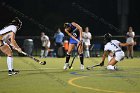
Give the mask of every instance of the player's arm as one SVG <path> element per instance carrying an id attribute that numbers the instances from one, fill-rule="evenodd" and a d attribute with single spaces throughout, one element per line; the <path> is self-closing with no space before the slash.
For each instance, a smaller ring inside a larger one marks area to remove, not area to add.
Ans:
<path id="1" fill-rule="evenodd" d="M 50 41 L 48 37 L 46 37 L 46 42 L 45 40 L 46 44 L 45 47 L 48 48 L 48 44 Z"/>
<path id="2" fill-rule="evenodd" d="M 133 45 L 133 43 L 119 43 L 119 45 L 123 47 L 131 45 Z"/>
<path id="3" fill-rule="evenodd" d="M 89 33 L 88 38 L 88 39 L 92 39 L 92 37 L 91 33 Z"/>
<path id="4" fill-rule="evenodd" d="M 66 28 L 65 31 L 70 37 L 71 37 L 78 42 L 80 41 L 76 38 L 70 33 L 69 32 Z"/>
<path id="5" fill-rule="evenodd" d="M 14 49 L 16 48 L 21 51 L 21 49 L 18 45 L 15 40 L 15 33 L 14 32 L 10 32 L 11 36 L 10 37 L 10 45 L 12 45 Z"/>
<path id="6" fill-rule="evenodd" d="M 82 41 L 82 33 L 83 31 L 81 26 L 74 22 L 72 22 L 72 25 L 76 27 L 80 33 L 80 41 Z"/>
<path id="7" fill-rule="evenodd" d="M 107 54 L 107 50 L 106 52 L 105 50 L 102 56 L 102 60 L 100 64 L 100 66 L 104 66 L 104 62 Z"/>

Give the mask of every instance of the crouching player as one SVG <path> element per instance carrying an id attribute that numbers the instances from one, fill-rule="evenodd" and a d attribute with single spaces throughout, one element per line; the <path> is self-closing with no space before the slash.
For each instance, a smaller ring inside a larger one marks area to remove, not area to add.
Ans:
<path id="1" fill-rule="evenodd" d="M 19 30 L 22 24 L 22 22 L 16 17 L 9 25 L 5 27 L 1 30 L 0 31 L 0 49 L 3 53 L 7 55 L 7 59 L 8 73 L 9 77 L 10 76 L 14 74 L 17 74 L 19 71 L 14 70 L 13 65 L 13 56 L 12 51 L 10 47 L 10 44 L 14 50 L 16 47 L 20 52 L 21 50 L 21 49 L 17 44 L 15 40 L 15 35 L 17 31 L 18 30 Z"/>
<path id="2" fill-rule="evenodd" d="M 106 57 L 108 51 L 108 62 L 107 69 L 110 70 L 116 70 L 117 69 L 115 65 L 116 63 L 124 59 L 125 56 L 123 50 L 122 52 L 121 46 L 128 46 L 133 44 L 129 43 L 122 43 L 117 40 L 113 40 L 111 39 L 112 35 L 108 33 L 104 35 L 104 39 L 106 43 L 106 45 L 104 47 L 104 52 L 102 58 L 102 63 L 101 61 L 100 66 L 103 66 L 104 65 L 104 61 Z"/>
<path id="3" fill-rule="evenodd" d="M 78 48 L 77 51 L 78 49 L 79 58 L 80 56 L 81 68 L 80 66 L 81 70 L 84 70 L 84 64 L 83 60 L 84 60 L 83 54 L 83 50 L 82 37 L 82 31 L 83 33 L 82 27 L 77 24 L 78 23 L 73 22 L 71 23 L 64 23 L 65 32 L 70 36 L 69 45 L 66 57 L 66 61 L 64 67 L 65 71 L 69 66 L 69 61 L 71 54 L 71 53 L 75 46 L 75 44 Z"/>

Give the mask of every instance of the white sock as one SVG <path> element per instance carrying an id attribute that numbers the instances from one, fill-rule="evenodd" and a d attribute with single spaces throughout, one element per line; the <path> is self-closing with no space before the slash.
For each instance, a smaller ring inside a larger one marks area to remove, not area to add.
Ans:
<path id="1" fill-rule="evenodd" d="M 11 61 L 12 59 L 11 64 L 12 64 L 11 67 L 13 70 L 13 57 L 11 57 Z"/>
<path id="2" fill-rule="evenodd" d="M 90 54 L 88 49 L 87 53 L 87 57 L 90 57 Z"/>
<path id="3" fill-rule="evenodd" d="M 45 53 L 45 57 L 49 56 L 48 55 L 48 50 L 46 50 Z"/>
<path id="4" fill-rule="evenodd" d="M 108 70 L 115 70 L 115 66 L 109 65 L 107 67 Z"/>
<path id="5" fill-rule="evenodd" d="M 13 61 L 12 57 L 7 57 L 7 62 L 8 70 L 12 70 L 13 68 Z"/>
<path id="6" fill-rule="evenodd" d="M 85 51 L 84 54 L 85 57 L 87 57 L 87 51 Z"/>
<path id="7" fill-rule="evenodd" d="M 43 57 L 44 51 L 45 50 L 41 50 L 41 57 Z"/>
<path id="8" fill-rule="evenodd" d="M 87 48 L 86 49 L 87 53 L 87 57 L 90 57 L 89 47 Z"/>

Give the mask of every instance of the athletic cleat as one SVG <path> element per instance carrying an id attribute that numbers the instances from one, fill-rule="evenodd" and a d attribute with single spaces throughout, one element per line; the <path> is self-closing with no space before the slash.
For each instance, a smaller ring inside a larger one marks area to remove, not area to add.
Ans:
<path id="1" fill-rule="evenodd" d="M 67 63 L 65 63 L 63 68 L 65 71 L 68 67 L 69 69 L 69 64 Z"/>
<path id="2" fill-rule="evenodd" d="M 84 70 L 84 65 L 81 65 L 80 69 L 83 70 Z"/>
<path id="3" fill-rule="evenodd" d="M 118 67 L 116 66 L 114 66 L 114 70 L 118 71 Z"/>
<path id="4" fill-rule="evenodd" d="M 12 76 L 12 71 L 10 69 L 8 72 L 9 77 L 10 76 Z"/>
<path id="5" fill-rule="evenodd" d="M 19 71 L 17 70 L 11 69 L 13 70 L 9 70 L 8 73 L 8 75 L 11 76 L 19 73 Z"/>

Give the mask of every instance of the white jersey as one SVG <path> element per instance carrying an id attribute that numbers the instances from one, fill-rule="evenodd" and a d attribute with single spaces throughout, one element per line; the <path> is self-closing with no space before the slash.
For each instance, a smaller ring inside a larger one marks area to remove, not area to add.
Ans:
<path id="1" fill-rule="evenodd" d="M 115 60 L 119 62 L 120 61 L 124 59 L 125 55 L 120 46 L 119 47 L 120 42 L 117 40 L 112 40 L 106 44 L 104 48 L 104 51 L 110 51 L 114 54 L 112 55 L 115 55 Z"/>
<path id="2" fill-rule="evenodd" d="M 47 43 L 48 48 L 49 46 L 50 48 L 50 44 L 49 37 L 47 35 L 45 35 L 41 37 L 42 46 L 45 47 Z"/>
<path id="3" fill-rule="evenodd" d="M 133 39 L 135 35 L 135 33 L 133 32 L 127 32 L 127 34 L 125 35 L 129 36 L 126 41 L 128 43 L 133 43 L 134 41 L 134 39 Z"/>
<path id="4" fill-rule="evenodd" d="M 0 40 L 1 40 L 5 41 L 9 39 L 10 35 L 9 33 L 12 32 L 16 33 L 17 29 L 18 28 L 14 25 L 10 25 L 6 27 L 1 30 L 0 31 Z"/>
<path id="5" fill-rule="evenodd" d="M 86 45 L 90 45 L 91 33 L 89 32 L 84 32 L 82 33 L 83 41 L 85 44 Z"/>
<path id="6" fill-rule="evenodd" d="M 121 51 L 122 50 L 120 46 L 119 47 L 120 42 L 117 40 L 112 40 L 106 44 L 104 48 L 104 51 L 110 51 L 114 53 L 115 53 L 115 52 L 120 50 Z"/>

